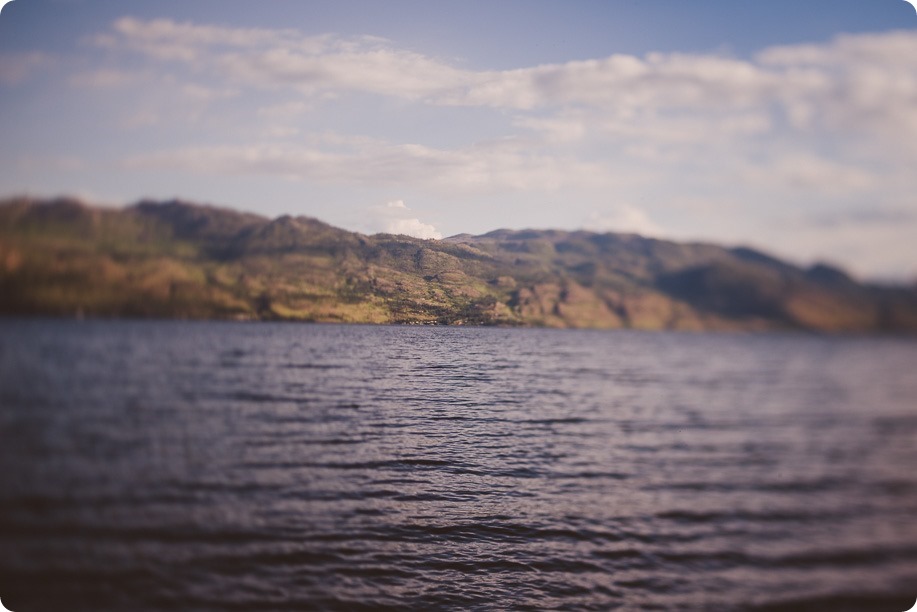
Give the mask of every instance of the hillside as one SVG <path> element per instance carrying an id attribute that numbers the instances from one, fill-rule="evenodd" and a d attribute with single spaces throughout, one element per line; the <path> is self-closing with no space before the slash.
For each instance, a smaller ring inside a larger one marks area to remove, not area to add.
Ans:
<path id="1" fill-rule="evenodd" d="M 824 331 L 917 331 L 917 291 L 913 288 L 874 287 L 857 283 L 840 270 L 822 265 L 802 269 L 746 248 L 730 249 L 708 244 L 682 244 L 627 234 L 502 229 L 480 236 L 461 235 L 437 241 L 382 234 L 367 236 L 342 230 L 310 218 L 285 216 L 272 220 L 250 214 L 182 202 L 144 202 L 122 209 L 96 208 L 71 199 L 37 200 L 21 198 L 0 201 L 0 315 L 199 318 L 659 329 L 802 329 Z"/>

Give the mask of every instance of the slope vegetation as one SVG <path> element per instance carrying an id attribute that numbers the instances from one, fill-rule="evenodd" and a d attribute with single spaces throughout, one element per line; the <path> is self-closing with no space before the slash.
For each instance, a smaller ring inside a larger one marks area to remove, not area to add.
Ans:
<path id="1" fill-rule="evenodd" d="M 18 198 L 0 202 L 0 314 L 27 315 L 295 320 L 373 323 L 457 324 L 656 329 L 805 329 L 823 331 L 917 331 L 917 292 L 912 288 L 875 287 L 859 284 L 837 269 L 821 265 L 804 270 L 748 248 L 730 249 L 708 244 L 682 244 L 630 234 L 499 230 L 480 236 L 461 235 L 438 241 L 382 234 L 367 236 L 342 230 L 310 218 L 285 216 L 275 219 L 178 201 L 140 203 L 120 210 L 92 207 L 72 199 L 37 200 Z"/>

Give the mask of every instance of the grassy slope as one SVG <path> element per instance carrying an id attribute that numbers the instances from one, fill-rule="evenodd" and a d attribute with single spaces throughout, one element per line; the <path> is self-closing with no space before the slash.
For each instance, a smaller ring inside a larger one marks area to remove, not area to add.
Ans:
<path id="1" fill-rule="evenodd" d="M 822 266 L 805 271 L 751 250 L 653 240 L 634 235 L 579 232 L 501 230 L 477 237 L 463 235 L 437 242 L 392 235 L 362 236 L 305 217 L 269 219 L 237 212 L 179 202 L 143 203 L 121 210 L 93 208 L 72 200 L 35 201 L 17 198 L 0 204 L 0 313 L 62 315 L 266 319 L 392 323 L 486 324 L 655 329 L 811 329 L 829 331 L 917 330 L 917 296 L 912 289 L 882 289 L 858 285 L 839 271 Z"/>

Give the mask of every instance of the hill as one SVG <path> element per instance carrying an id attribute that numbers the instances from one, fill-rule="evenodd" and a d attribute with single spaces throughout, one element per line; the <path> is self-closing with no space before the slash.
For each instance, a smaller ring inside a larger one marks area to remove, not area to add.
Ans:
<path id="1" fill-rule="evenodd" d="M 820 264 L 805 270 L 748 248 L 731 249 L 709 244 L 683 244 L 629 234 L 501 229 L 481 236 L 460 235 L 438 241 L 383 234 L 367 236 L 339 229 L 311 218 L 283 216 L 276 219 L 179 201 L 141 202 L 121 210 L 93 207 L 73 199 L 37 200 L 18 197 L 0 202 L 0 315 L 28 315 L 293 320 L 375 323 L 458 324 L 656 329 L 797 329 L 824 331 L 917 331 L 917 289 L 868 286 L 855 282 L 841 270 Z"/>

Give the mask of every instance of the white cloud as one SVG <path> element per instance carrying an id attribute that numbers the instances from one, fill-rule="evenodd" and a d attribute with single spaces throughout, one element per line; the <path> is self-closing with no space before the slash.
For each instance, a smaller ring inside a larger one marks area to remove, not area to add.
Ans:
<path id="1" fill-rule="evenodd" d="M 659 236 L 667 233 L 659 225 L 652 220 L 644 210 L 635 206 L 627 204 L 623 204 L 591 214 L 582 224 L 585 229 L 598 232 L 618 232 L 635 233 L 650 236 Z"/>
<path id="2" fill-rule="evenodd" d="M 404 219 L 397 219 L 389 221 L 386 225 L 385 230 L 386 233 L 398 234 L 411 236 L 423 239 L 442 239 L 442 234 L 432 225 L 424 223 L 416 218 L 408 218 Z"/>
<path id="3" fill-rule="evenodd" d="M 413 212 L 406 205 L 403 200 L 391 200 L 380 206 L 373 206 L 368 209 L 368 217 L 364 228 L 371 233 L 378 232 L 410 236 L 423 239 L 442 239 L 442 234 L 433 225 L 422 222 L 419 218 L 412 216 Z"/>
<path id="4" fill-rule="evenodd" d="M 99 46 L 117 49 L 129 48 L 159 60 L 191 62 L 201 59 L 212 49 L 246 49 L 261 46 L 271 46 L 279 44 L 295 44 L 303 48 L 321 49 L 322 37 L 303 38 L 294 30 L 279 30 L 248 28 L 237 28 L 177 22 L 167 19 L 142 20 L 130 17 L 123 17 L 112 23 L 112 31 L 94 37 L 93 42 Z"/>
<path id="5" fill-rule="evenodd" d="M 739 108 L 754 103 L 770 83 L 770 76 L 748 62 L 715 56 L 651 54 L 644 58 L 616 54 L 607 58 L 546 65 L 517 70 L 475 74 L 464 90 L 443 96 L 442 101 L 446 103 L 529 109 L 548 106 L 581 105 L 612 108 L 618 113 L 648 108 L 661 109 L 687 107 L 706 108 Z"/>
<path id="6" fill-rule="evenodd" d="M 783 46 L 765 49 L 750 61 L 709 54 L 649 54 L 643 57 L 619 54 L 602 58 L 499 71 L 470 71 L 372 37 L 304 36 L 291 29 L 276 30 L 224 27 L 122 17 L 95 42 L 120 50 L 132 50 L 155 62 L 179 63 L 196 73 L 234 87 L 283 88 L 318 101 L 347 92 L 363 92 L 431 104 L 503 108 L 522 114 L 515 118 L 520 126 L 536 127 L 556 141 L 570 141 L 596 129 L 625 137 L 684 139 L 700 143 L 710 137 L 742 137 L 785 130 L 827 132 L 834 136 L 868 137 L 900 141 L 901 131 L 917 136 L 917 32 L 839 36 L 828 44 Z M 581 112 L 587 128 L 563 117 L 573 111 Z M 296 113 L 294 104 L 309 104 L 302 99 L 288 104 L 288 116 Z M 535 109 L 551 114 L 536 118 L 525 114 Z M 264 112 L 284 113 L 282 106 Z"/>
<path id="7" fill-rule="evenodd" d="M 131 50 L 156 61 L 181 63 L 198 73 L 208 74 L 234 84 L 262 87 L 289 87 L 310 95 L 331 90 L 362 91 L 412 99 L 423 98 L 467 80 L 469 73 L 414 52 L 394 48 L 385 39 L 367 36 L 345 38 L 329 35 L 303 36 L 294 30 L 276 30 L 225 27 L 176 22 L 165 19 L 147 21 L 126 17 L 115 21 L 111 31 L 92 39 L 96 45 L 119 50 Z"/>
<path id="8" fill-rule="evenodd" d="M 600 105 L 631 108 L 650 106 L 668 108 L 689 105 L 724 106 L 751 103 L 769 85 L 770 76 L 751 63 L 721 57 L 653 54 L 643 58 L 625 55 L 502 71 L 473 71 L 460 68 L 438 59 L 395 47 L 384 39 L 367 37 L 345 38 L 328 35 L 304 37 L 295 31 L 235 28 L 179 23 L 163 19 L 147 21 L 125 17 L 115 22 L 111 31 L 95 38 L 96 44 L 122 50 L 132 50 L 156 61 L 177 62 L 235 83 L 269 87 L 291 87 L 309 95 L 328 90 L 362 91 L 438 104 L 480 106 L 519 109 L 575 104 Z"/>

